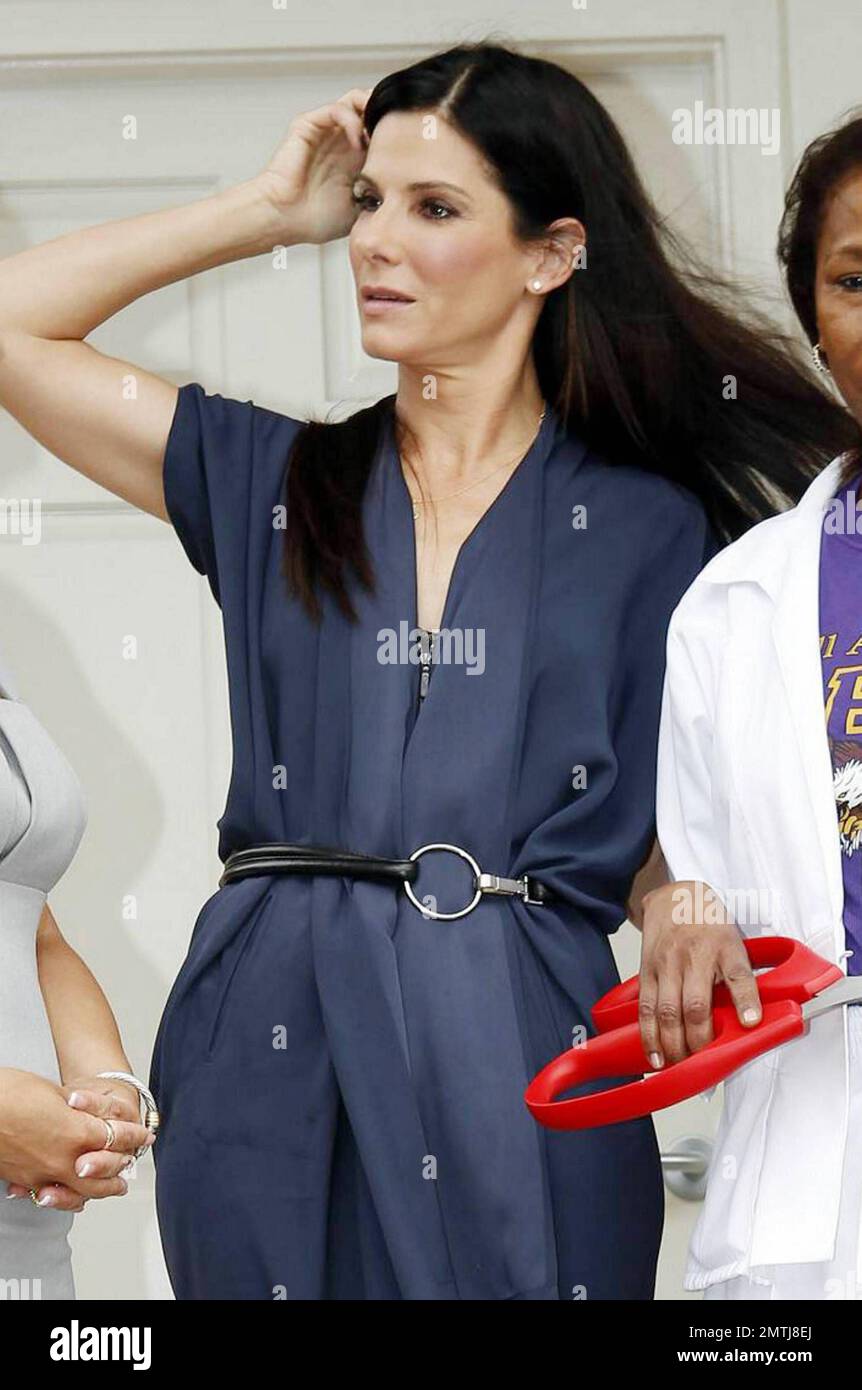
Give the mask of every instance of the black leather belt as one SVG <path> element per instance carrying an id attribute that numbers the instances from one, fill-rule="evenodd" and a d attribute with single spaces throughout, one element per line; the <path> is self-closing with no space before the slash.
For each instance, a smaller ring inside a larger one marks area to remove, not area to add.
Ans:
<path id="1" fill-rule="evenodd" d="M 475 858 L 464 849 L 448 843 L 426 844 L 414 851 L 406 860 L 390 859 L 321 846 L 274 843 L 252 846 L 232 852 L 226 860 L 218 887 L 252 875 L 291 873 L 352 877 L 401 884 L 412 904 L 425 916 L 437 920 L 449 920 L 462 917 L 474 909 L 484 894 L 518 896 L 525 904 L 539 906 L 558 900 L 556 894 L 529 876 L 513 879 L 482 872 Z M 440 912 L 420 902 L 411 887 L 418 874 L 420 856 L 432 851 L 451 851 L 466 861 L 473 871 L 474 881 L 473 897 L 467 906 L 455 912 Z"/>

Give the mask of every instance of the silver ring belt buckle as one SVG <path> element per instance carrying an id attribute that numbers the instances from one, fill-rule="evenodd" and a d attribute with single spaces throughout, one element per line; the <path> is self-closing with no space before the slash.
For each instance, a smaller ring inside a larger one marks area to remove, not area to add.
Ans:
<path id="1" fill-rule="evenodd" d="M 526 875 L 517 880 L 483 872 L 475 858 L 468 852 L 459 846 L 447 843 L 431 843 L 419 847 L 409 856 L 409 860 L 414 862 L 430 851 L 450 851 L 465 860 L 473 871 L 474 879 L 474 895 L 466 906 L 454 912 L 440 912 L 420 902 L 413 890 L 412 884 L 405 880 L 403 885 L 408 898 L 421 914 L 434 920 L 454 920 L 465 916 L 477 906 L 484 894 L 518 896 L 528 905 L 543 906 L 543 900 L 530 895 L 530 884 Z"/>

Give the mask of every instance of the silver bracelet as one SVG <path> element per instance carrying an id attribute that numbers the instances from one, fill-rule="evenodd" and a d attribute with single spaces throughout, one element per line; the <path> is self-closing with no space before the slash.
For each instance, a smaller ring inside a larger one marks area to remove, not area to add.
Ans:
<path id="1" fill-rule="evenodd" d="M 160 1118 L 154 1097 L 146 1085 L 130 1073 L 119 1071 L 107 1071 L 96 1074 L 99 1078 L 120 1080 L 132 1086 L 139 1094 L 144 1106 L 143 1124 L 152 1134 L 157 1135 L 160 1123 Z M 149 1146 L 143 1145 L 136 1150 L 135 1158 L 139 1157 L 146 1151 Z"/>

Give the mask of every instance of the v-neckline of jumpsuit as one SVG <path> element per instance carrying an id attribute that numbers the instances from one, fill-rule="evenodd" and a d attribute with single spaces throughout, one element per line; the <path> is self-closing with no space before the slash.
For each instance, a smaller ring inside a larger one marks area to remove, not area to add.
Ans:
<path id="1" fill-rule="evenodd" d="M 555 411 L 546 408 L 544 417 L 530 445 L 499 491 L 461 542 L 456 553 L 446 590 L 439 628 L 427 629 L 418 623 L 418 557 L 412 499 L 405 477 L 396 438 L 393 403 L 384 418 L 383 459 L 393 466 L 400 486 L 403 516 L 409 527 L 410 542 L 409 549 L 412 580 L 411 611 L 413 629 L 423 634 L 444 632 L 448 627 L 457 588 L 474 541 L 484 535 L 497 514 L 504 509 L 507 500 L 516 490 L 517 482 L 544 448 L 546 436 L 558 428 L 559 422 Z M 430 663 L 428 676 L 424 676 L 424 663 L 420 662 L 420 679 L 412 705 L 412 718 L 406 737 L 410 740 L 427 705 L 431 690 Z"/>

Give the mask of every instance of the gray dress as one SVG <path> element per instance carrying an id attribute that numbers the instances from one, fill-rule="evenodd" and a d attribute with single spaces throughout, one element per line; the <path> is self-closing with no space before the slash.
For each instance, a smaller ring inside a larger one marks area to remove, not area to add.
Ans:
<path id="1" fill-rule="evenodd" d="M 11 674 L 0 652 L 0 1067 L 28 1070 L 60 1082 L 58 1063 L 38 978 L 35 948 L 36 933 L 48 892 L 62 876 L 76 852 L 88 818 L 84 794 L 75 773 L 25 702 L 19 699 Z M 68 1235 L 74 1215 L 37 1207 L 29 1200 L 5 1200 L 7 1184 L 0 1179 L 0 1298 L 70 1299 L 75 1297 Z"/>

